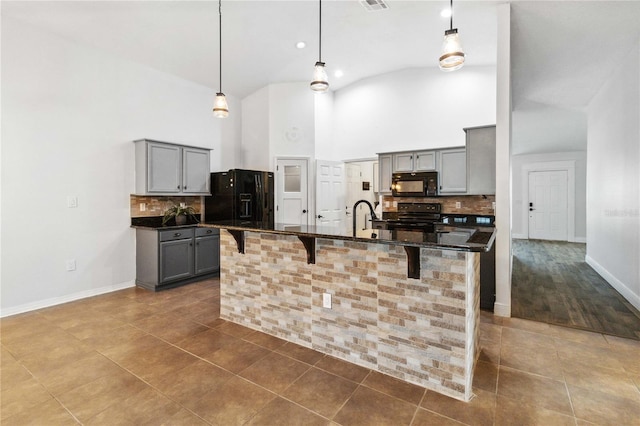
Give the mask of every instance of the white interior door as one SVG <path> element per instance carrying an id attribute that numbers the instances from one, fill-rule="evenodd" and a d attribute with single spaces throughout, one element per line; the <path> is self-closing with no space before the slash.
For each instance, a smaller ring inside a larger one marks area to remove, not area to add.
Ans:
<path id="1" fill-rule="evenodd" d="M 360 164 L 346 163 L 345 166 L 346 192 L 346 211 L 347 225 L 351 231 L 352 230 L 353 224 L 352 210 L 353 206 L 361 197 L 361 187 L 362 183 L 361 174 L 361 168 Z"/>
<path id="2" fill-rule="evenodd" d="M 568 206 L 567 185 L 568 176 L 567 171 L 533 171 L 528 174 L 529 190 L 529 238 L 536 239 L 567 241 Z"/>
<path id="3" fill-rule="evenodd" d="M 308 225 L 308 159 L 277 159 L 276 164 L 276 194 L 277 198 L 276 215 L 276 223 L 296 225 Z"/>
<path id="4" fill-rule="evenodd" d="M 342 227 L 345 222 L 345 192 L 344 163 L 334 161 L 316 160 L 316 225 L 328 225 Z"/>

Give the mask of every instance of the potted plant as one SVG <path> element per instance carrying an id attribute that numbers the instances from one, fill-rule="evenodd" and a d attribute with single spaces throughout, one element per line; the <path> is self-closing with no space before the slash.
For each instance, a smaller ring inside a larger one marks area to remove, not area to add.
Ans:
<path id="1" fill-rule="evenodd" d="M 166 225 L 174 217 L 176 225 L 182 225 L 186 224 L 187 220 L 187 216 L 189 216 L 197 222 L 196 212 L 194 208 L 190 206 L 178 205 L 174 205 L 165 211 L 163 219 L 161 224 Z"/>

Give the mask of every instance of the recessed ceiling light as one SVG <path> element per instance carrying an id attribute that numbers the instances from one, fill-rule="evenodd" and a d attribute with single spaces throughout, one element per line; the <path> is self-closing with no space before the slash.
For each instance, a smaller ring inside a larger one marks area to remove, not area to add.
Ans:
<path id="1" fill-rule="evenodd" d="M 446 8 L 442 10 L 440 14 L 442 18 L 447 18 L 451 17 L 451 13 L 452 13 L 450 8 Z"/>
<path id="2" fill-rule="evenodd" d="M 337 78 L 341 78 L 344 74 L 342 70 L 337 70 L 334 72 L 334 76 Z"/>
<path id="3" fill-rule="evenodd" d="M 306 47 L 306 43 L 304 41 L 301 41 L 297 42 L 295 46 L 297 47 L 295 48 L 302 49 Z"/>

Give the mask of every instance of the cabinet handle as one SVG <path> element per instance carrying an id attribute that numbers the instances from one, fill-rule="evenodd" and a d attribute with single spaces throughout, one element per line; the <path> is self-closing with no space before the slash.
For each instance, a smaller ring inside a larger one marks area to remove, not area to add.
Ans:
<path id="1" fill-rule="evenodd" d="M 186 190 L 187 188 L 186 184 L 183 189 Z"/>
<path id="2" fill-rule="evenodd" d="M 174 237 L 178 237 L 181 236 L 181 233 L 174 233 Z"/>
<path id="3" fill-rule="evenodd" d="M 180 185 L 179 186 L 178 184 L 177 189 L 180 189 Z"/>
<path id="4" fill-rule="evenodd" d="M 207 230 L 207 232 L 205 233 L 209 234 L 213 232 L 212 230 Z"/>

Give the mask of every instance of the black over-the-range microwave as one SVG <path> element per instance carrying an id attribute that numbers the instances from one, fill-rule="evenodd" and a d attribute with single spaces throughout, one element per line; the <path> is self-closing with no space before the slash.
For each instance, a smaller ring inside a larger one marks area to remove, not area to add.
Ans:
<path id="1" fill-rule="evenodd" d="M 431 172 L 396 173 L 392 174 L 392 185 L 391 187 L 393 196 L 416 197 L 424 197 L 437 196 L 439 187 L 438 176 L 438 172 L 435 171 Z"/>

